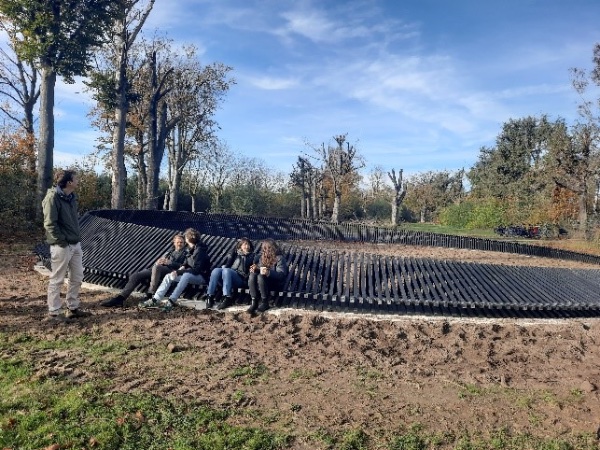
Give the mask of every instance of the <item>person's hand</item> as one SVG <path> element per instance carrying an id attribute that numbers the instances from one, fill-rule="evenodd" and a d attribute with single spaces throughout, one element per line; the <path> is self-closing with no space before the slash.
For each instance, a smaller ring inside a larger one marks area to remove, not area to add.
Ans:
<path id="1" fill-rule="evenodd" d="M 260 274 L 262 274 L 264 276 L 268 276 L 270 271 L 269 270 L 267 267 L 260 267 Z"/>
<path id="2" fill-rule="evenodd" d="M 251 273 L 252 272 L 256 272 L 258 267 L 257 266 L 256 264 L 252 264 L 249 269 Z"/>

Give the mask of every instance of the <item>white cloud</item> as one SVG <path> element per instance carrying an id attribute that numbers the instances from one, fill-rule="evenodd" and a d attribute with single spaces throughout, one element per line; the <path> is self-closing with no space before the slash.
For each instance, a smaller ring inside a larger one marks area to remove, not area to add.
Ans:
<path id="1" fill-rule="evenodd" d="M 245 77 L 246 81 L 252 85 L 260 89 L 267 90 L 282 90 L 289 89 L 298 85 L 299 84 L 298 80 L 290 78 L 281 78 L 265 76 L 260 77 Z"/>
<path id="2" fill-rule="evenodd" d="M 55 88 L 55 101 L 57 105 L 65 102 L 81 104 L 90 106 L 94 104 L 94 100 L 92 98 L 92 93 L 87 88 L 83 82 L 83 77 L 76 77 L 74 84 L 67 84 L 61 79 L 57 80 Z"/>
<path id="3" fill-rule="evenodd" d="M 332 42 L 338 40 L 340 36 L 339 32 L 333 23 L 326 18 L 321 12 L 314 10 L 309 11 L 292 11 L 286 12 L 280 15 L 286 20 L 286 24 L 277 32 L 284 36 L 294 33 L 316 42 Z"/>

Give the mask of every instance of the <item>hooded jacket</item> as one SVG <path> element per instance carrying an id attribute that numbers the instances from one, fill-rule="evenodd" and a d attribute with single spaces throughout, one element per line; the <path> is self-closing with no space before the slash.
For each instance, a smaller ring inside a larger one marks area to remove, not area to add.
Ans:
<path id="1" fill-rule="evenodd" d="M 176 250 L 174 249 L 166 253 L 164 256 L 169 262 L 167 264 L 163 264 L 167 267 L 173 270 L 179 269 L 185 262 L 188 255 L 188 252 L 186 248 L 181 249 L 183 250 Z"/>
<path id="2" fill-rule="evenodd" d="M 177 271 L 177 275 L 182 275 L 185 273 L 190 273 L 194 275 L 202 275 L 204 278 L 209 279 L 211 263 L 207 251 L 207 247 L 204 243 L 197 242 L 193 249 L 188 249 L 187 255 L 183 264 L 183 268 L 179 268 Z"/>
<path id="3" fill-rule="evenodd" d="M 235 249 L 229 254 L 228 258 L 223 267 L 230 268 L 236 271 L 244 280 L 248 279 L 250 271 L 249 270 L 254 261 L 255 255 L 253 252 L 243 253 L 239 250 Z"/>
<path id="4" fill-rule="evenodd" d="M 44 227 L 46 231 L 46 242 L 50 245 L 58 245 L 62 247 L 72 244 L 78 244 L 81 240 L 81 235 L 77 210 L 78 208 L 77 197 L 75 193 L 65 194 L 58 186 L 49 189 L 42 203 L 44 220 Z"/>

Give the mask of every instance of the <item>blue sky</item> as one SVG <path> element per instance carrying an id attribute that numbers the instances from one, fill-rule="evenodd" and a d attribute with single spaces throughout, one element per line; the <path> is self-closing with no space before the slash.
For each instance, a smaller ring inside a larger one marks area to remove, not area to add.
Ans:
<path id="1" fill-rule="evenodd" d="M 548 113 L 552 118 L 563 117 L 571 124 L 575 119 L 578 99 L 570 85 L 570 67 L 591 68 L 592 48 L 600 39 L 600 1 L 594 0 L 389 0 L 334 1 L 242 0 L 157 0 L 146 27 L 147 34 L 157 29 L 180 44 L 196 44 L 204 64 L 219 61 L 231 66 L 237 83 L 232 87 L 216 117 L 221 127 L 219 136 L 234 151 L 264 160 L 269 167 L 289 172 L 297 157 L 307 151 L 305 141 L 316 145 L 329 142 L 334 134 L 346 133 L 367 161 L 367 171 L 377 165 L 386 170 L 403 168 L 407 174 L 431 170 L 453 170 L 474 165 L 481 146 L 492 145 L 503 123 L 512 118 Z M 88 106 L 80 85 L 66 86 L 60 83 L 56 94 L 56 163 L 87 154 L 94 148 L 95 133 L 85 116 Z"/>

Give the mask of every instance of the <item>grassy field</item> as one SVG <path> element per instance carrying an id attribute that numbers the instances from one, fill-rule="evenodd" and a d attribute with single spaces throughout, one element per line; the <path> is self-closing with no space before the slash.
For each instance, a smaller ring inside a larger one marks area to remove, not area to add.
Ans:
<path id="1" fill-rule="evenodd" d="M 594 433 L 575 432 L 559 433 L 547 438 L 538 424 L 549 409 L 561 410 L 595 395 L 581 390 L 576 383 L 562 397 L 545 389 L 532 391 L 461 383 L 453 397 L 467 408 L 472 404 L 491 403 L 505 399 L 518 410 L 526 410 L 532 433 L 517 432 L 508 428 L 488 426 L 483 420 L 479 429 L 455 427 L 446 432 L 432 431 L 436 421 L 422 422 L 423 412 L 414 407 L 414 420 L 398 424 L 396 428 L 329 423 L 317 431 L 295 427 L 292 421 L 275 420 L 274 412 L 251 403 L 250 384 L 274 380 L 275 375 L 259 361 L 254 365 L 247 363 L 221 376 L 226 380 L 243 380 L 232 394 L 227 407 L 144 389 L 116 392 L 111 374 L 117 378 L 126 358 L 132 366 L 146 367 L 148 352 L 133 350 L 130 335 L 107 331 L 107 324 L 88 327 L 71 326 L 66 337 L 49 331 L 39 332 L 40 323 L 30 320 L 30 333 L 24 330 L 25 315 L 19 316 L 18 329 L 7 332 L 7 315 L 27 301 L 41 305 L 44 300 L 43 288 L 32 294 L 34 277 L 21 280 L 21 273 L 15 270 L 13 283 L 27 285 L 28 299 L 14 297 L 14 289 L 0 292 L 0 450 L 37 449 L 53 450 L 98 449 L 246 450 L 293 449 L 356 450 L 494 449 L 525 450 L 598 450 L 599 440 Z M 383 378 L 397 378 L 365 365 L 357 377 L 357 386 L 369 395 L 385 395 L 376 388 Z M 315 383 L 320 367 L 302 365 L 279 384 L 301 390 L 295 385 Z M 459 230 L 428 224 L 411 224 L 409 229 L 440 233 L 495 237 L 490 230 Z M 153 344 L 147 350 L 157 361 L 172 361 L 169 367 L 176 372 L 178 355 L 171 352 L 167 346 Z M 4 259 L 9 254 L 25 254 L 33 241 L 21 237 L 4 244 Z M 534 242 L 546 245 L 560 245 L 571 250 L 592 252 L 593 245 L 584 241 L 569 240 Z M 284 322 L 273 319 L 267 326 L 270 334 L 277 329 L 296 330 L 296 321 Z M 279 417 L 290 417 L 303 411 L 300 403 L 293 403 L 288 409 L 279 411 Z M 142 330 L 161 329 L 156 335 L 156 344 L 165 332 L 157 322 L 148 322 Z M 298 348 L 297 352 L 321 351 L 317 340 Z M 259 321 L 240 325 L 250 335 L 259 328 Z M 443 374 L 433 382 L 444 385 L 451 374 Z M 573 352 L 586 347 L 573 337 Z M 344 364 L 349 364 L 363 353 L 358 349 Z M 346 347 L 355 348 L 357 337 L 347 340 Z M 318 335 L 320 329 L 316 326 L 307 331 L 308 335 Z M 260 345 L 275 347 L 276 341 L 270 340 Z M 78 377 L 80 366 L 88 373 L 85 377 Z M 486 342 L 477 334 L 476 345 Z M 210 318 L 203 319 L 202 325 L 210 325 Z M 580 374 L 582 366 L 580 362 L 574 369 Z M 506 355 L 523 355 L 519 350 Z M 137 326 L 133 322 L 119 326 Z M 227 359 L 232 349 L 226 348 Z M 409 358 L 408 348 L 403 357 Z M 528 364 L 538 360 L 531 358 Z"/>
<path id="2" fill-rule="evenodd" d="M 545 439 L 525 434 L 513 434 L 505 429 L 475 432 L 461 431 L 442 433 L 431 433 L 417 422 L 400 432 L 358 429 L 325 431 L 307 436 L 297 432 L 271 429 L 267 423 L 261 427 L 231 426 L 227 420 L 238 415 L 268 416 L 265 411 L 242 408 L 218 409 L 188 400 L 158 396 L 150 392 L 124 393 L 109 392 L 107 380 L 100 379 L 79 383 L 66 373 L 36 370 L 31 361 L 41 352 L 66 350 L 85 357 L 92 364 L 112 364 L 127 347 L 121 342 L 99 342 L 87 335 L 60 341 L 43 340 L 26 335 L 0 335 L 0 449 L 106 449 L 239 450 L 261 450 L 294 448 L 295 439 L 313 442 L 316 448 L 347 450 L 379 449 L 394 450 L 417 450 L 448 448 L 467 450 L 486 449 L 588 450 L 597 449 L 597 439 L 590 435 L 572 435 L 564 439 Z M 466 399 L 496 394 L 467 384 L 458 394 Z M 575 391 L 572 396 L 583 395 Z M 535 402 L 529 401 L 528 408 Z"/>

